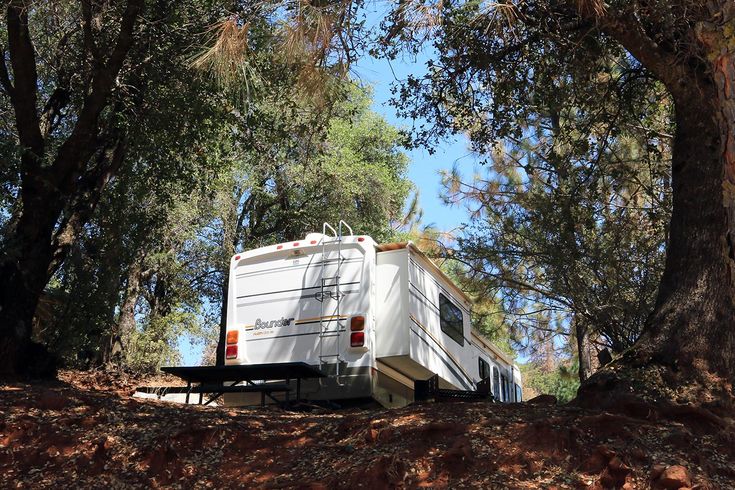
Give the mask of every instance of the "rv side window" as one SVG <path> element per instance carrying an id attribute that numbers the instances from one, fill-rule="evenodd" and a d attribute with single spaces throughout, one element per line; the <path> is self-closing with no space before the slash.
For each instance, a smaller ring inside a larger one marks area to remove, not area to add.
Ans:
<path id="1" fill-rule="evenodd" d="M 496 400 L 501 401 L 500 398 L 500 385 L 499 372 L 497 367 L 493 365 L 493 394 Z"/>
<path id="2" fill-rule="evenodd" d="M 461 310 L 446 297 L 441 293 L 439 293 L 440 321 L 441 330 L 460 345 L 464 345 L 463 326 L 463 315 Z"/>
<path id="3" fill-rule="evenodd" d="M 502 401 L 508 401 L 507 386 L 506 376 L 501 376 L 501 381 L 502 397 Z"/>
<path id="4" fill-rule="evenodd" d="M 520 386 L 517 384 L 515 384 L 516 402 L 522 402 L 522 392 Z"/>
<path id="5" fill-rule="evenodd" d="M 490 376 L 490 369 L 489 364 L 483 359 L 478 357 L 479 361 L 479 372 L 480 380 L 484 380 Z"/>

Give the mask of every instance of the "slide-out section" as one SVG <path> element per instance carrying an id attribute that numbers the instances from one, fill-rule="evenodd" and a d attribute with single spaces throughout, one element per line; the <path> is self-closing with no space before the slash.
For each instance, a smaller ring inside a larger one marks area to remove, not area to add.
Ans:
<path id="1" fill-rule="evenodd" d="M 476 373 L 472 372 L 473 354 L 470 338 L 470 305 L 468 300 L 437 267 L 411 245 L 407 244 L 377 252 L 377 338 L 376 355 L 381 365 L 389 367 L 394 378 L 396 372 L 405 380 L 427 379 L 435 374 L 439 374 L 441 387 L 468 390 L 472 390 L 479 379 Z"/>

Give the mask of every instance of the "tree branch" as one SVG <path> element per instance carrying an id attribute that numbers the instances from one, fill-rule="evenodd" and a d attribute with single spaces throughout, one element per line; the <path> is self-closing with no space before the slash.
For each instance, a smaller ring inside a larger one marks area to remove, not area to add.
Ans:
<path id="1" fill-rule="evenodd" d="M 44 150 L 44 143 L 40 127 L 37 109 L 37 75 L 35 54 L 28 27 L 28 13 L 29 5 L 23 0 L 13 0 L 7 6 L 7 22 L 8 44 L 13 75 L 14 86 L 13 95 L 13 104 L 20 143 L 24 150 L 22 161 L 25 172 L 33 172 L 39 168 Z"/>
<path id="2" fill-rule="evenodd" d="M 127 55 L 135 40 L 133 31 L 138 17 L 143 8 L 144 0 L 129 0 L 122 18 L 120 30 L 113 50 L 106 64 L 95 71 L 91 85 L 91 92 L 86 96 L 76 124 L 71 134 L 61 147 L 53 165 L 53 177 L 56 185 L 66 196 L 72 191 L 76 175 L 83 167 L 95 151 L 94 141 L 97 137 L 97 129 L 99 117 L 106 104 L 114 83 L 121 69 Z"/>
<path id="3" fill-rule="evenodd" d="M 68 103 L 70 99 L 70 95 L 68 90 L 58 86 L 51 95 L 45 105 L 40 122 L 41 131 L 44 138 L 47 138 L 58 124 L 62 117 L 62 110 Z"/>
<path id="4" fill-rule="evenodd" d="M 669 52 L 661 46 L 648 35 L 636 14 L 637 2 L 630 2 L 625 9 L 615 12 L 611 9 L 606 10 L 597 20 L 602 32 L 616 40 L 648 70 L 656 76 L 668 89 L 673 94 L 680 94 L 683 87 L 681 82 L 688 80 L 693 76 L 677 59 L 674 53 Z"/>
<path id="5" fill-rule="evenodd" d="M 81 231 L 82 226 L 88 221 L 98 204 L 104 188 L 112 177 L 119 169 L 123 161 L 127 149 L 126 138 L 123 133 L 117 137 L 111 145 L 100 152 L 97 164 L 91 172 L 83 178 L 69 209 L 68 214 L 64 217 L 53 238 L 54 257 L 49 268 L 49 275 L 53 274 L 61 263 Z"/>
<path id="6" fill-rule="evenodd" d="M 11 103 L 13 103 L 13 98 L 14 90 L 12 84 L 10 80 L 5 58 L 5 50 L 4 46 L 0 46 L 0 55 L 3 59 L 0 59 L 0 83 L 5 91 L 11 99 Z"/>
<path id="7" fill-rule="evenodd" d="M 94 61 L 95 68 L 96 67 L 101 64 L 102 58 L 94 40 L 92 29 L 92 16 L 90 0 L 80 0 L 83 19 L 83 39 L 85 48 L 91 55 Z"/>

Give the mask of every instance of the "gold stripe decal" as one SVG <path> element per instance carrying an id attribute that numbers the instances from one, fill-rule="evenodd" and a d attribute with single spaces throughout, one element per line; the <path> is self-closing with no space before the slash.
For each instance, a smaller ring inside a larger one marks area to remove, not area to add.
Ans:
<path id="1" fill-rule="evenodd" d="M 294 321 L 295 325 L 299 325 L 301 324 L 314 322 L 324 320 L 331 320 L 335 319 L 342 320 L 346 320 L 350 316 L 337 316 L 336 315 L 332 316 L 316 317 L 311 318 L 301 319 Z"/>

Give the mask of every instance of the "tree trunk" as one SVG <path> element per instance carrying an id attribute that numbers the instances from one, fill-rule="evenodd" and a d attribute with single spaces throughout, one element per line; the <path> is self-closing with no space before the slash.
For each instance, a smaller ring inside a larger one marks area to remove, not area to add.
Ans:
<path id="1" fill-rule="evenodd" d="M 673 366 L 686 366 L 718 373 L 731 380 L 735 379 L 735 67 L 731 57 L 724 57 L 716 62 L 717 71 L 714 82 L 703 86 L 698 79 L 686 81 L 691 90 L 675 97 L 676 125 L 672 166 L 673 206 L 665 268 L 655 308 L 639 345 L 640 350 L 651 355 L 652 361 Z"/>
<path id="2" fill-rule="evenodd" d="M 664 365 L 681 374 L 674 383 L 688 381 L 711 385 L 712 379 L 694 378 L 705 371 L 718 374 L 731 382 L 735 379 L 735 58 L 731 20 L 735 14 L 735 4 L 730 0 L 713 0 L 692 11 L 686 50 L 661 43 L 648 33 L 657 30 L 663 35 L 669 27 L 664 25 L 644 26 L 634 12 L 638 4 L 625 2 L 621 10 L 609 9 L 597 20 L 605 33 L 619 42 L 667 87 L 674 100 L 676 129 L 672 149 L 672 188 L 673 204 L 665 266 L 655 306 L 636 345 L 619 363 L 626 366 Z"/>
<path id="3" fill-rule="evenodd" d="M 142 257 L 137 257 L 135 261 L 129 267 L 126 287 L 124 297 L 120 306 L 118 318 L 113 330 L 109 335 L 103 360 L 104 365 L 113 364 L 121 366 L 125 356 L 127 343 L 136 326 L 135 315 L 135 310 L 140 294 L 140 285 L 142 277 Z"/>
<path id="4" fill-rule="evenodd" d="M 221 287 L 221 302 L 220 313 L 219 336 L 216 353 L 216 365 L 219 366 L 224 365 L 225 357 L 226 330 L 227 314 L 227 299 L 229 279 L 229 267 L 226 267 L 223 276 L 223 281 Z"/>
<path id="5" fill-rule="evenodd" d="M 55 213 L 54 202 L 47 202 L 45 210 L 39 199 L 27 199 L 18 222 L 16 231 L 6 245 L 0 264 L 0 333 L 0 376 L 14 375 L 18 374 L 45 377 L 54 375 L 53 360 L 43 348 L 31 341 L 33 317 L 41 294 L 49 278 L 48 268 L 53 258 L 51 239 L 55 221 L 49 215 Z"/>
<path id="6" fill-rule="evenodd" d="M 21 183 L 19 216 L 12 229 L 8 231 L 0 259 L 0 376 L 34 375 L 39 376 L 53 376 L 53 361 L 44 348 L 31 342 L 32 322 L 41 293 L 66 250 L 61 244 L 54 244 L 54 233 L 68 203 L 76 201 L 86 189 L 80 189 L 89 161 L 98 149 L 99 121 L 124 62 L 135 39 L 135 25 L 145 0 L 129 0 L 121 19 L 119 31 L 104 62 L 100 61 L 91 78 L 89 92 L 83 95 L 82 105 L 69 136 L 60 144 L 50 166 L 41 166 L 47 149 L 38 112 L 38 74 L 29 25 L 30 3 L 23 0 L 8 1 L 6 16 L 8 44 L 13 76 L 11 81 L 3 58 L 0 70 L 0 80 L 13 105 L 21 155 Z M 93 203 L 102 188 L 84 197 L 81 201 Z"/>
<path id="7" fill-rule="evenodd" d="M 588 348 L 589 343 L 588 340 L 588 333 L 587 329 L 582 323 L 574 318 L 575 336 L 577 345 L 578 361 L 579 365 L 578 370 L 579 379 L 582 384 L 591 375 L 591 363 Z"/>

